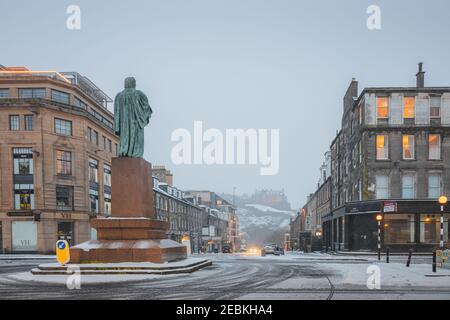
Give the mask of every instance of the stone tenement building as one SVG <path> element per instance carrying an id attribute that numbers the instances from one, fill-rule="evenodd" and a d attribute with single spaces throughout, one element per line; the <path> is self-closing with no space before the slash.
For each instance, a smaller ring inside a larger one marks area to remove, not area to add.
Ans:
<path id="1" fill-rule="evenodd" d="M 77 73 L 60 73 L 53 71 L 31 71 L 25 68 L 7 68 L 0 65 L 0 252 L 36 252 L 47 253 L 54 252 L 55 242 L 59 239 L 66 239 L 72 244 L 84 242 L 91 238 L 89 215 L 109 214 L 111 194 L 111 158 L 116 155 L 117 138 L 113 131 L 113 114 L 106 108 L 111 99 L 88 79 Z"/>
<path id="2" fill-rule="evenodd" d="M 378 213 L 383 213 L 382 231 L 382 247 L 404 251 L 412 248 L 417 251 L 430 251 L 440 244 L 440 207 L 437 200 L 441 194 L 450 195 L 450 87 L 425 87 L 425 74 L 420 63 L 416 87 L 388 87 L 366 88 L 359 94 L 357 81 L 352 81 L 345 95 L 341 130 L 331 144 L 331 212 L 323 217 L 323 225 L 325 245 L 335 250 L 375 250 L 377 246 L 377 223 L 375 218 Z M 444 235 L 446 246 L 449 246 L 449 214 L 445 213 Z M 445 212 L 450 212 L 450 206 L 446 206 Z"/>
<path id="3" fill-rule="evenodd" d="M 330 213 L 331 205 L 331 152 L 327 151 L 324 155 L 324 161 L 320 168 L 320 176 L 317 185 L 317 190 L 313 193 L 308 195 L 306 203 L 303 208 L 302 207 L 295 218 L 291 219 L 290 228 L 290 236 L 291 248 L 305 251 L 310 250 L 321 250 L 323 246 L 323 231 L 322 218 Z"/>
<path id="4" fill-rule="evenodd" d="M 202 228 L 208 225 L 208 213 L 204 208 L 200 207 L 195 197 L 188 197 L 184 192 L 169 184 L 164 182 L 160 182 L 158 178 L 154 174 L 153 181 L 153 187 L 156 216 L 158 220 L 168 221 L 170 226 L 168 233 L 168 238 L 181 243 L 183 239 L 189 239 L 191 242 L 191 251 L 198 254 L 204 245 L 202 242 Z M 163 170 L 167 170 L 162 166 L 156 166 Z"/>
<path id="5" fill-rule="evenodd" d="M 239 222 L 234 205 L 224 199 L 214 192 L 202 190 L 192 190 L 186 191 L 186 195 L 198 199 L 197 202 L 208 211 L 208 225 L 213 226 L 215 225 L 214 235 L 210 234 L 203 234 L 203 239 L 209 242 L 209 247 L 220 251 L 224 245 L 228 245 L 235 251 L 239 250 L 240 246 Z M 224 231 L 219 235 L 217 231 L 221 229 Z M 222 221 L 226 221 L 226 223 L 222 223 Z"/>
<path id="6" fill-rule="evenodd" d="M 152 168 L 152 173 L 153 177 L 156 177 L 160 183 L 165 183 L 172 187 L 173 184 L 173 175 L 170 170 L 166 169 L 167 168 L 163 165 L 154 165 Z"/>

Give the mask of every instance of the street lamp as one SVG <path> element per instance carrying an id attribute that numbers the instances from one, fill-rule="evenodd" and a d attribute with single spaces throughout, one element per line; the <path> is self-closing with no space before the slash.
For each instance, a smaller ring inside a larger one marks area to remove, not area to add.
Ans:
<path id="1" fill-rule="evenodd" d="M 378 259 L 380 262 L 381 258 L 381 222 L 383 219 L 383 218 L 382 214 L 378 214 L 376 217 L 376 218 L 378 225 Z"/>
<path id="2" fill-rule="evenodd" d="M 444 206 L 447 204 L 448 200 L 446 196 L 441 196 L 439 199 L 440 209 L 441 213 L 440 222 L 440 246 L 443 251 L 444 248 Z"/>

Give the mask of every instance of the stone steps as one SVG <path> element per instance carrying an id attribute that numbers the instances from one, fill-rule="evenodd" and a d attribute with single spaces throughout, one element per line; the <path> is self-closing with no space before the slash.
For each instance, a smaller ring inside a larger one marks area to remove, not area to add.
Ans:
<path id="1" fill-rule="evenodd" d="M 182 261 L 171 263 L 157 265 L 152 263 L 126 263 L 90 264 L 86 264 L 62 266 L 56 263 L 39 265 L 38 267 L 31 270 L 32 275 L 68 275 L 73 274 L 73 269 L 68 271 L 71 266 L 77 266 L 80 270 L 80 274 L 85 275 L 144 275 L 149 274 L 164 275 L 190 273 L 212 265 L 211 260 L 201 259 L 196 259 L 196 261 L 192 261 L 192 259 L 186 259 L 186 261 Z"/>

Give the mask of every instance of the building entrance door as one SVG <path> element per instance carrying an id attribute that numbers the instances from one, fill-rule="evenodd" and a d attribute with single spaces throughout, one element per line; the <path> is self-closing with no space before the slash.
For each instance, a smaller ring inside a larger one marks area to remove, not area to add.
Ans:
<path id="1" fill-rule="evenodd" d="M 70 247 L 74 245 L 73 228 L 73 222 L 58 222 L 58 229 L 57 233 L 58 237 L 58 240 L 65 240 L 69 243 Z"/>
<path id="2" fill-rule="evenodd" d="M 360 231 L 359 236 L 359 250 L 368 250 L 370 249 L 368 243 L 368 235 L 365 233 L 361 233 Z"/>
<path id="3" fill-rule="evenodd" d="M 351 250 L 364 250 L 362 251 L 374 250 L 374 232 L 377 229 L 374 229 L 374 224 L 376 227 L 376 223 L 372 215 L 368 214 L 363 215 L 357 215 L 349 217 L 350 221 L 350 228 Z"/>

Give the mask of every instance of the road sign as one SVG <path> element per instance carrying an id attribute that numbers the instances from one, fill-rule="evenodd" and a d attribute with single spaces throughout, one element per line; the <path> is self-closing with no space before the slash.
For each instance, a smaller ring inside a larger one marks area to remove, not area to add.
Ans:
<path id="1" fill-rule="evenodd" d="M 67 264 L 70 260 L 70 251 L 68 242 L 65 240 L 58 240 L 56 243 L 56 257 L 58 262 L 62 265 L 63 265 Z"/>

